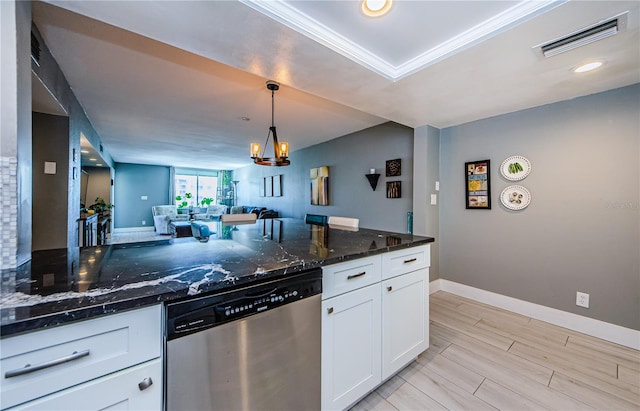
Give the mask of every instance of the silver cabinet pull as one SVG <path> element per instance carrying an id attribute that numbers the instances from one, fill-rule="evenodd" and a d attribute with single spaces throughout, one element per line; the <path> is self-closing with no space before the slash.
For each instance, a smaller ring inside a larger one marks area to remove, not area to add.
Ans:
<path id="1" fill-rule="evenodd" d="M 392 290 L 392 286 L 388 286 L 387 288 L 388 292 L 391 292 Z"/>
<path id="2" fill-rule="evenodd" d="M 327 309 L 328 314 L 332 314 L 334 310 L 333 307 L 331 307 Z"/>
<path id="3" fill-rule="evenodd" d="M 417 258 L 411 258 L 413 259 L 405 260 L 404 263 L 405 264 L 417 261 Z"/>
<path id="4" fill-rule="evenodd" d="M 5 374 L 5 378 L 10 378 L 31 373 L 72 361 L 77 360 L 90 354 L 90 350 L 89 349 L 80 352 L 74 351 L 70 356 L 63 357 L 43 363 L 35 365 L 28 364 L 20 369 L 7 371 Z"/>
<path id="5" fill-rule="evenodd" d="M 350 274 L 347 278 L 347 280 L 351 280 L 366 275 L 366 272 L 362 272 L 357 274 L 351 275 Z"/>
<path id="6" fill-rule="evenodd" d="M 150 387 L 153 383 L 151 377 L 146 377 L 138 384 L 139 390 L 142 391 Z"/>

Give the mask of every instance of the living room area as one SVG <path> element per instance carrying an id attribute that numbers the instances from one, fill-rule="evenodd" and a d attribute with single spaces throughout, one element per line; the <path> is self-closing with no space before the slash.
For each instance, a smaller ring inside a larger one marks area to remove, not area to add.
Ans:
<path id="1" fill-rule="evenodd" d="M 107 239 L 107 244 L 161 240 L 169 238 L 192 236 L 192 222 L 208 225 L 211 233 L 216 233 L 213 223 L 228 218 L 234 219 L 255 220 L 281 217 L 280 213 L 276 210 L 262 206 L 260 200 L 254 205 L 242 204 L 238 202 L 237 190 L 240 180 L 233 180 L 233 172 L 229 170 L 211 170 L 115 163 L 114 196 L 117 204 L 119 199 L 124 199 L 125 207 L 115 207 L 114 214 L 114 228 Z M 261 199 L 274 196 L 274 190 L 263 190 Z M 275 197 L 281 197 L 281 192 L 276 190 Z"/>

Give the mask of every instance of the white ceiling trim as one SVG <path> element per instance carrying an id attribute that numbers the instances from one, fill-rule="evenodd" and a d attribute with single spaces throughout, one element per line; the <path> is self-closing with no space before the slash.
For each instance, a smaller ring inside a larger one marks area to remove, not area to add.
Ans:
<path id="1" fill-rule="evenodd" d="M 561 5 L 570 0 L 557 0 L 523 1 L 503 12 L 483 22 L 453 38 L 399 65 L 395 66 L 324 25 L 282 0 L 265 1 L 261 0 L 238 0 L 244 4 L 300 33 L 378 74 L 394 82 L 399 80 L 480 42 L 507 30 L 512 27 Z"/>

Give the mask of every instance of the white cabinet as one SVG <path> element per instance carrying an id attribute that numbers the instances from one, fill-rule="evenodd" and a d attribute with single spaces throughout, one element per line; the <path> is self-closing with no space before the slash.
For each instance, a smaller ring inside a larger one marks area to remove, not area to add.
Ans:
<path id="1" fill-rule="evenodd" d="M 323 267 L 322 342 L 322 410 L 344 410 L 363 397 L 410 362 L 428 347 L 428 286 L 429 246 L 425 245 Z"/>
<path id="2" fill-rule="evenodd" d="M 132 367 L 142 364 L 152 365 L 153 360 L 160 361 L 162 350 L 162 305 L 156 305 L 34 332 L 0 339 L 0 373 L 1 383 L 0 408 L 4 410 L 12 407 L 34 409 L 99 409 L 104 408 L 98 394 L 93 394 L 95 385 L 117 391 L 111 392 L 112 398 L 130 398 L 125 387 L 147 392 L 141 398 L 147 400 L 153 396 L 162 404 L 162 373 L 149 375 L 153 382 L 152 388 L 142 389 L 146 384 L 141 374 L 124 372 Z M 156 371 L 155 367 L 143 368 L 149 372 Z M 139 381 L 132 380 L 139 377 Z"/>
<path id="3" fill-rule="evenodd" d="M 382 380 L 386 380 L 393 375 L 421 353 L 428 348 L 429 336 L 428 297 L 428 269 L 423 268 L 382 282 Z"/>
<path id="4" fill-rule="evenodd" d="M 378 283 L 322 301 L 322 364 L 321 368 L 322 382 L 322 410 L 344 409 L 377 386 L 381 380 L 381 326 L 380 319 L 381 307 L 380 284 Z"/>
<path id="5" fill-rule="evenodd" d="M 63 410 L 67 411 L 84 410 L 113 410 L 160 411 L 162 407 L 162 362 L 159 358 L 140 365 L 70 388 L 18 406 L 9 410 Z"/>

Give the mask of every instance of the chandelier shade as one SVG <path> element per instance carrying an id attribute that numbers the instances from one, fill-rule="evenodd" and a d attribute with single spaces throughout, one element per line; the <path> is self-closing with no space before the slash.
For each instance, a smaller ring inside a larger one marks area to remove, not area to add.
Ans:
<path id="1" fill-rule="evenodd" d="M 274 94 L 279 88 L 279 83 L 270 80 L 266 82 L 267 89 L 271 91 L 272 99 L 272 119 L 264 148 L 261 153 L 261 147 L 260 143 L 251 143 L 250 147 L 251 153 L 251 157 L 254 161 L 255 164 L 267 166 L 286 166 L 291 163 L 288 159 L 289 153 L 289 144 L 286 142 L 279 142 L 278 140 L 276 128 L 274 124 Z M 269 138 L 272 137 L 274 157 L 265 157 L 265 153 L 269 144 Z"/>

